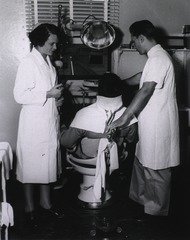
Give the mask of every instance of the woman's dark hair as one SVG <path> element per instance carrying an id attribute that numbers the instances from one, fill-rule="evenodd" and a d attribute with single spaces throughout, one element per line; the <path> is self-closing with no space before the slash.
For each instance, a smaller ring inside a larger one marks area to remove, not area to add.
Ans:
<path id="1" fill-rule="evenodd" d="M 122 81 L 120 78 L 120 77 L 113 73 L 109 72 L 104 74 L 103 74 L 99 81 L 98 86 L 98 95 L 111 98 L 114 97 L 116 97 L 122 95 L 123 86 Z"/>
<path id="2" fill-rule="evenodd" d="M 43 23 L 45 24 L 41 24 L 34 29 L 34 30 L 29 33 L 29 39 L 31 43 L 34 47 L 39 46 L 43 46 L 47 40 L 50 35 L 50 34 L 54 34 L 58 36 L 59 32 L 58 27 L 55 26 L 55 25 L 47 23 Z"/>
<path id="3" fill-rule="evenodd" d="M 157 41 L 158 37 L 158 33 L 156 28 L 155 27 L 150 21 L 146 20 L 142 20 L 140 21 L 135 22 L 130 26 L 129 30 L 132 35 L 136 37 L 139 37 L 140 34 L 144 35 L 147 39 L 151 40 L 153 39 Z"/>

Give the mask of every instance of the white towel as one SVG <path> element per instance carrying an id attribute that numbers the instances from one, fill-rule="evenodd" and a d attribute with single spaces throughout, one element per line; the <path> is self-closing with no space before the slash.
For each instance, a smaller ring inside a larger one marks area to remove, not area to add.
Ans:
<path id="1" fill-rule="evenodd" d="M 13 156 L 12 149 L 9 143 L 7 142 L 0 142 L 0 161 L 4 162 L 3 163 L 3 164 L 5 171 L 5 177 L 8 181 L 9 177 L 9 172 L 12 168 L 13 162 Z"/>
<path id="2" fill-rule="evenodd" d="M 96 198 L 96 199 L 101 200 L 102 187 L 105 191 L 106 186 L 105 179 L 106 171 L 105 152 L 106 148 L 110 149 L 109 150 L 110 160 L 109 159 L 110 163 L 109 174 L 111 174 L 114 170 L 119 168 L 118 155 L 117 145 L 114 141 L 110 143 L 107 138 L 102 138 L 100 141 L 98 151 L 96 167 L 95 182 L 93 187 L 93 191 Z"/>
<path id="3" fill-rule="evenodd" d="M 82 129 L 99 133 L 103 133 L 104 132 L 107 120 L 107 116 L 106 111 L 110 111 L 114 112 L 115 111 L 122 106 L 122 101 L 121 96 L 113 98 L 108 98 L 100 96 L 97 96 L 97 101 L 93 104 L 79 110 L 76 115 L 71 124 L 71 127 Z M 123 107 L 118 113 L 117 111 L 116 117 L 115 119 L 119 118 L 123 113 L 127 107 Z"/>
<path id="4" fill-rule="evenodd" d="M 9 143 L 7 142 L 0 142 L 0 162 L 2 162 L 1 177 L 1 182 L 3 193 L 3 201 L 6 201 L 6 180 L 10 179 L 9 178 L 9 171 L 12 169 L 13 165 L 13 155 L 11 147 Z"/>
<path id="5" fill-rule="evenodd" d="M 6 202 L 2 202 L 0 203 L 1 209 L 1 213 L 0 226 L 6 225 L 4 226 L 9 227 L 9 225 L 12 226 L 14 225 L 14 219 L 12 206 L 8 203 Z"/>

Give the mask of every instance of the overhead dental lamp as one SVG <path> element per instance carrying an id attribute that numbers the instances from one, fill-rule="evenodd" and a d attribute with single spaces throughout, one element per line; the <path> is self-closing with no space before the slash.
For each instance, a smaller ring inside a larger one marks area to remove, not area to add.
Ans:
<path id="1" fill-rule="evenodd" d="M 115 38 L 115 31 L 113 27 L 107 22 L 105 21 L 97 20 L 93 15 L 89 15 L 83 23 L 83 26 L 80 33 L 80 37 L 83 43 L 87 46 L 91 48 L 97 49 L 97 50 L 105 48 L 109 46 L 114 42 Z M 91 16 L 95 19 L 93 20 L 92 20 L 86 23 L 87 18 L 91 17 Z"/>

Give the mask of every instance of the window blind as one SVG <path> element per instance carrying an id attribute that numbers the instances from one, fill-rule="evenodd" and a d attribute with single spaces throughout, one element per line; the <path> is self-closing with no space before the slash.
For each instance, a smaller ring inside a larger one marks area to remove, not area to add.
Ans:
<path id="1" fill-rule="evenodd" d="M 25 0 L 25 5 L 26 27 L 27 33 L 30 32 L 36 23 L 50 22 L 58 26 L 58 6 L 62 4 L 62 9 L 67 9 L 67 13 L 69 18 L 73 20 L 78 24 L 82 24 L 89 15 L 93 15 L 95 17 L 100 20 L 105 20 L 105 16 L 107 17 L 107 21 L 115 26 L 119 26 L 119 5 L 120 1 L 118 0 L 65 0 L 60 1 L 56 0 Z M 105 1 L 108 2 L 106 6 Z"/>

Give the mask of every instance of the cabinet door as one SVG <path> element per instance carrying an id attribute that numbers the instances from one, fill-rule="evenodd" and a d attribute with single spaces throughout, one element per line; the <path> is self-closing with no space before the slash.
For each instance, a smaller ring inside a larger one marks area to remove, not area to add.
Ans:
<path id="1" fill-rule="evenodd" d="M 181 161 L 181 165 L 188 166 L 189 166 L 190 150 L 190 139 L 189 135 L 190 119 L 190 51 L 188 50 L 179 49 L 181 50 L 175 49 L 177 50 L 169 50 L 169 52 L 172 57 L 174 65 L 176 77 L 176 86 L 177 96 L 179 108 L 179 113 L 180 135 L 180 147 Z"/>
<path id="2" fill-rule="evenodd" d="M 190 75 L 190 51 L 188 50 L 183 49 L 179 50 L 178 49 L 174 50 L 170 50 L 168 51 L 170 54 L 173 60 L 175 70 L 176 84 L 177 99 L 178 101 L 179 107 L 190 107 L 190 91 L 189 93 L 190 87 L 189 79 Z"/>
<path id="3" fill-rule="evenodd" d="M 190 108 L 190 50 L 187 50 L 186 53 L 186 65 L 185 63 L 186 71 L 186 87 L 187 103 L 187 107 Z"/>

